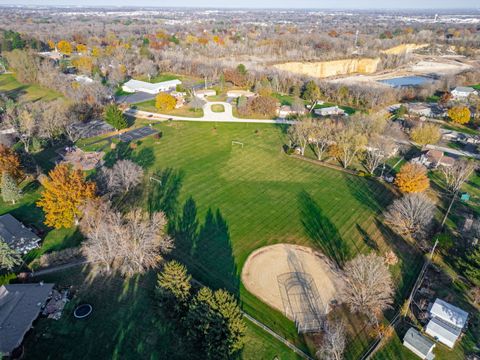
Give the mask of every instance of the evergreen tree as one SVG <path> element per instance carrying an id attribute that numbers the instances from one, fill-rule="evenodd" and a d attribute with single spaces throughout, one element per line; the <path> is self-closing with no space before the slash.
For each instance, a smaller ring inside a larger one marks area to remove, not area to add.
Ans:
<path id="1" fill-rule="evenodd" d="M 229 359 L 243 347 L 246 328 L 240 309 L 233 295 L 222 289 L 214 292 L 207 287 L 203 287 L 199 291 L 193 299 L 192 299 L 188 313 L 185 319 L 185 325 L 189 336 L 207 359 Z"/>
<path id="2" fill-rule="evenodd" d="M 476 245 L 475 249 L 466 256 L 466 260 L 461 264 L 464 269 L 464 274 L 471 282 L 477 286 L 480 286 L 480 247 Z"/>
<path id="3" fill-rule="evenodd" d="M 305 84 L 304 90 L 303 88 L 302 98 L 307 101 L 311 102 L 312 110 L 316 101 L 320 98 L 321 94 L 320 90 L 317 85 L 312 79 Z"/>
<path id="4" fill-rule="evenodd" d="M 22 197 L 21 191 L 13 177 L 9 173 L 5 172 L 2 174 L 1 185 L 1 193 L 2 197 L 5 202 L 12 202 L 13 204 L 17 201 Z"/>
<path id="5" fill-rule="evenodd" d="M 162 272 L 158 274 L 157 281 L 157 291 L 162 298 L 167 300 L 172 299 L 178 302 L 185 303 L 188 299 L 190 295 L 191 285 L 191 277 L 188 273 L 186 267 L 177 261 L 169 261 L 164 266 Z"/>
<path id="6" fill-rule="evenodd" d="M 21 263 L 21 258 L 20 254 L 16 251 L 10 248 L 6 242 L 0 237 L 0 268 L 10 270 Z"/>
<path id="7" fill-rule="evenodd" d="M 122 112 L 118 107 L 118 106 L 114 104 L 111 104 L 106 106 L 104 116 L 106 122 L 111 125 L 116 129 L 118 130 L 126 128 L 128 125 L 125 117 Z"/>

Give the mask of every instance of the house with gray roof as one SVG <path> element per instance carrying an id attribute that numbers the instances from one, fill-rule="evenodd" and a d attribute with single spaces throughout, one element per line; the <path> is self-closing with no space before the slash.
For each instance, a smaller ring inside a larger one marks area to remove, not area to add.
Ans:
<path id="1" fill-rule="evenodd" d="M 449 303 L 437 298 L 429 310 L 430 318 L 431 318 L 426 327 L 425 332 L 440 342 L 451 348 L 453 348 L 457 340 L 460 336 L 464 327 L 467 325 L 468 313 L 461 309 Z"/>
<path id="2" fill-rule="evenodd" d="M 404 339 L 403 344 L 406 347 L 422 359 L 430 360 L 434 359 L 435 355 L 433 353 L 433 348 L 435 347 L 435 343 L 426 337 L 421 334 L 420 332 L 413 328 L 410 328 L 405 335 Z"/>
<path id="3" fill-rule="evenodd" d="M 478 94 L 476 90 L 475 89 L 471 87 L 466 87 L 461 86 L 457 87 L 451 92 L 452 96 L 456 99 L 463 99 L 467 98 L 471 95 L 476 95 Z"/>
<path id="4" fill-rule="evenodd" d="M 39 283 L 37 284 L 16 284 L 4 285 L 0 287 L 0 353 L 8 356 L 17 348 L 22 344 L 25 335 L 39 315 L 41 310 L 50 296 L 53 288 L 54 284 L 49 284 Z"/>
<path id="5" fill-rule="evenodd" d="M 33 249 L 38 247 L 41 240 L 39 237 L 10 214 L 0 215 L 0 239 L 6 242 L 9 247 L 17 251 L 22 254 L 25 254 L 29 251 Z"/>

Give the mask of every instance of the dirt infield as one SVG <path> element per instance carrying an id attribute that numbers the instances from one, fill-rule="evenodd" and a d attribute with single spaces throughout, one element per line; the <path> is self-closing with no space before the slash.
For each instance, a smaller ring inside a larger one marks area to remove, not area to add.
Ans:
<path id="1" fill-rule="evenodd" d="M 285 313 L 285 307 L 282 299 L 280 279 L 282 275 L 290 273 L 302 273 L 310 275 L 313 279 L 322 303 L 326 306 L 333 300 L 337 299 L 338 294 L 341 290 L 344 282 L 340 271 L 322 254 L 308 247 L 286 244 L 275 244 L 277 245 L 267 246 L 254 251 L 248 258 L 242 270 L 242 281 L 246 289 L 271 306 Z M 291 314 L 285 314 L 293 320 Z"/>

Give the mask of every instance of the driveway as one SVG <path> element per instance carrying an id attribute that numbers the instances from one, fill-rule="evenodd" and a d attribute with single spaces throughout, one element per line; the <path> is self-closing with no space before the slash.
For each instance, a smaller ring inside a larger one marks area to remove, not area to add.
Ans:
<path id="1" fill-rule="evenodd" d="M 157 95 L 153 94 L 142 92 L 138 92 L 127 95 L 124 95 L 120 96 L 115 99 L 117 103 L 122 103 L 133 104 L 135 103 L 147 101 L 155 98 L 156 96 Z"/>
<path id="2" fill-rule="evenodd" d="M 233 109 L 231 104 L 224 102 L 208 102 L 203 106 L 204 116 L 200 118 L 195 118 L 176 116 L 165 114 L 154 113 L 131 108 L 124 111 L 125 114 L 128 115 L 143 119 L 161 121 L 167 120 L 182 121 L 207 122 L 245 123 L 253 123 L 276 124 L 294 124 L 296 121 L 281 119 L 241 119 L 233 116 Z M 218 113 L 211 111 L 211 106 L 216 104 L 223 105 L 225 109 L 225 112 Z"/>
<path id="3" fill-rule="evenodd" d="M 208 102 L 203 106 L 203 110 L 204 114 L 203 118 L 207 118 L 211 120 L 212 121 L 222 120 L 227 121 L 234 121 L 238 118 L 233 117 L 233 109 L 231 104 L 226 102 Z M 224 107 L 225 111 L 223 112 L 216 112 L 212 111 L 212 106 L 214 106 L 215 105 L 220 105 Z"/>

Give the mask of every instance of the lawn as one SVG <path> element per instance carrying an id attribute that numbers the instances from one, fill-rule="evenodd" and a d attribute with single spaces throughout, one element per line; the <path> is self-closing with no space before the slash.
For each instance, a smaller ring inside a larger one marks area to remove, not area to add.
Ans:
<path id="1" fill-rule="evenodd" d="M 351 115 L 353 115 L 357 110 L 351 107 L 345 106 L 339 106 L 339 108 L 344 110 L 346 114 Z M 317 109 L 329 107 L 336 106 L 336 104 L 327 102 L 322 104 L 318 104 L 313 108 L 316 109 Z"/>
<path id="2" fill-rule="evenodd" d="M 150 100 L 138 103 L 135 104 L 135 107 L 140 110 L 150 112 L 166 114 L 175 116 L 192 117 L 199 118 L 203 117 L 203 109 L 194 109 L 188 106 L 184 106 L 180 108 L 169 111 L 159 111 L 155 106 L 155 99 Z"/>
<path id="3" fill-rule="evenodd" d="M 42 100 L 46 101 L 53 100 L 61 96 L 60 94 L 54 91 L 40 86 L 35 84 L 23 84 L 17 81 L 13 74 L 2 74 L 0 77 L 0 93 L 4 93 L 8 96 L 13 98 L 17 100 L 26 101 L 35 101 Z"/>
<path id="4" fill-rule="evenodd" d="M 221 112 L 225 112 L 225 108 L 224 105 L 220 104 L 215 104 L 211 106 L 211 108 L 212 112 L 221 113 Z"/>
<path id="5" fill-rule="evenodd" d="M 44 218 L 42 210 L 35 204 L 40 196 L 41 188 L 37 181 L 22 183 L 24 196 L 15 204 L 5 203 L 0 197 L 0 215 L 9 213 L 25 225 L 35 230 L 43 240 L 40 248 L 30 251 L 24 258 L 27 264 L 44 253 L 64 249 L 70 247 L 76 246 L 80 243 L 82 236 L 75 228 L 71 229 L 51 229 L 43 224 Z"/>
<path id="6" fill-rule="evenodd" d="M 392 234 L 377 217 L 394 196 L 389 189 L 376 181 L 329 169 L 287 156 L 281 148 L 285 141 L 285 128 L 273 125 L 164 122 L 154 126 L 163 133 L 162 139 L 145 138 L 134 152 L 127 150 L 127 158 L 142 159 L 143 165 L 161 179 L 162 187 L 154 197 L 171 218 L 184 213 L 196 214 L 187 220 L 189 224 L 199 223 L 193 254 L 189 244 L 191 239 L 177 237 L 177 247 L 173 255 L 184 261 L 197 279 L 215 288 L 225 287 L 240 296 L 243 309 L 304 349 L 306 348 L 303 338 L 297 334 L 293 323 L 246 291 L 239 282 L 239 274 L 248 255 L 257 248 L 276 243 L 293 243 L 316 247 L 315 241 L 307 236 L 306 227 L 318 218 L 328 219 L 334 229 L 348 245 L 351 255 L 376 249 L 382 254 L 393 247 L 401 262 L 391 270 L 399 287 L 396 299 L 400 302 L 418 270 L 418 258 L 411 246 Z M 365 349 L 366 344 L 358 340 L 358 345 L 347 358 L 354 359 Z M 245 147 L 232 146 L 232 140 L 243 142 Z M 190 196 L 193 200 L 183 208 Z"/>
<path id="7" fill-rule="evenodd" d="M 72 301 L 68 303 L 60 320 L 40 319 L 35 326 L 35 331 L 30 332 L 25 341 L 26 359 L 37 359 L 40 353 L 43 359 L 78 359 L 80 353 L 82 358 L 113 359 L 201 359 L 194 352 L 190 352 L 184 343 L 175 323 L 171 322 L 155 304 L 154 289 L 156 277 L 154 272 L 128 280 L 116 276 L 106 277 L 102 275 L 95 277 L 90 269 L 77 268 L 42 277 L 41 280 L 55 283 L 62 288 L 71 286 L 76 295 Z M 276 356 L 280 359 L 300 359 L 288 348 L 255 325 L 247 321 L 246 344 L 242 354 L 243 359 L 272 359 Z M 93 313 L 87 320 L 77 320 L 73 318 L 72 313 L 76 305 L 87 302 L 93 306 Z"/>
<path id="8" fill-rule="evenodd" d="M 480 90 L 480 84 L 475 85 L 471 86 L 477 90 Z"/>

